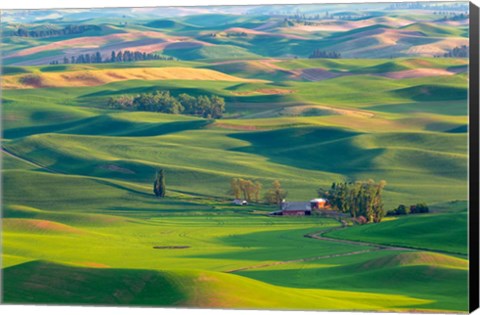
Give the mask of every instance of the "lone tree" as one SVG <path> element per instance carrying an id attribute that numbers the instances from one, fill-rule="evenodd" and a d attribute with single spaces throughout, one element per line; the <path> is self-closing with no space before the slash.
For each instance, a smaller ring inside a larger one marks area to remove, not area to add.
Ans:
<path id="1" fill-rule="evenodd" d="M 165 178 L 165 174 L 163 169 L 159 169 L 157 172 L 153 187 L 154 194 L 159 198 L 161 198 L 165 197 L 166 189 Z"/>

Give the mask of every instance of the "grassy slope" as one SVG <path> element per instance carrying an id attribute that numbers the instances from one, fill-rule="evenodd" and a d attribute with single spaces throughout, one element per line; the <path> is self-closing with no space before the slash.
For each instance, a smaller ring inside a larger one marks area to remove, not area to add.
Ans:
<path id="1" fill-rule="evenodd" d="M 386 206 L 423 201 L 433 203 L 465 198 L 466 133 L 444 132 L 466 124 L 466 117 L 439 102 L 434 109 L 430 103 L 425 115 L 417 110 L 423 106 L 422 89 L 432 91 L 427 79 L 387 80 L 363 75 L 326 80 L 319 83 L 299 82 L 276 82 L 277 74 L 266 75 L 262 71 L 262 79 L 273 79 L 275 87 L 295 89 L 294 95 L 232 96 L 231 92 L 265 88 L 262 84 L 243 85 L 234 83 L 182 81 L 167 82 L 125 81 L 95 87 L 10 91 L 4 92 L 4 145 L 14 153 L 65 174 L 51 174 L 8 156 L 4 158 L 5 204 L 4 260 L 8 267 L 39 259 L 70 265 L 69 267 L 38 263 L 18 266 L 18 277 L 34 270 L 57 270 L 97 279 L 99 269 L 76 269 L 71 266 L 113 267 L 105 283 L 117 286 L 119 269 L 125 270 L 127 280 L 138 277 L 138 272 L 165 289 L 165 273 L 137 269 L 195 268 L 213 271 L 225 271 L 269 262 L 357 251 L 358 246 L 332 243 L 303 238 L 304 234 L 336 225 L 334 221 L 287 218 L 269 218 L 247 215 L 249 210 L 272 210 L 267 207 L 236 208 L 217 198 L 225 197 L 229 179 L 234 176 L 263 179 L 265 188 L 272 179 L 280 178 L 294 200 L 312 198 L 316 188 L 347 177 L 385 179 L 389 182 L 385 198 Z M 276 285 L 272 286 L 218 273 L 207 274 L 221 283 L 216 287 L 201 287 L 204 294 L 181 291 L 181 303 L 219 307 L 224 305 L 209 297 L 223 292 L 229 307 L 259 307 L 256 299 L 231 300 L 231 296 L 243 295 L 254 289 L 270 293 L 264 299 L 267 307 L 286 307 L 285 301 L 292 301 L 291 308 L 333 308 L 331 301 L 318 300 L 318 295 L 338 297 L 338 292 L 318 291 L 321 287 L 336 290 L 350 283 L 350 301 L 334 302 L 346 309 L 391 309 L 408 308 L 465 310 L 465 263 L 441 257 L 416 257 L 404 260 L 422 263 L 392 263 L 382 255 L 364 254 L 326 260 L 312 269 L 308 263 L 293 265 L 290 273 L 271 271 L 243 271 L 242 275 Z M 150 91 L 158 87 L 200 94 L 213 93 L 226 96 L 231 114 L 244 111 L 256 114 L 273 109 L 263 106 L 281 107 L 309 102 L 354 110 L 353 114 L 330 114 L 323 116 L 220 120 L 214 123 L 197 118 L 149 113 L 119 113 L 98 108 L 109 95 Z M 332 233 L 353 233 L 342 237 L 356 238 L 357 229 L 379 229 L 362 233 L 369 241 L 391 243 L 392 227 L 411 237 L 401 244 L 463 253 L 466 222 L 463 214 L 440 216 L 415 216 L 365 227 L 357 227 Z M 160 202 L 151 195 L 151 181 L 156 167 L 165 167 L 168 171 L 169 198 Z M 459 107 L 463 105 L 465 78 L 459 75 L 436 80 L 450 88 Z M 125 298 L 125 303 L 173 303 L 173 297 L 152 296 L 147 292 Z M 191 283 L 200 277 L 198 271 L 177 271 L 169 273 L 173 282 Z M 400 112 L 372 109 L 372 103 L 392 107 L 415 102 L 415 109 Z M 424 283 L 412 282 L 399 286 L 383 279 L 411 279 L 420 273 Z M 186 250 L 153 250 L 151 246 L 190 245 Z M 33 292 L 24 283 L 11 283 L 13 292 Z M 374 118 L 356 115 L 359 106 L 373 110 Z M 97 304 L 110 296 L 106 285 L 99 289 Z M 299 291 L 277 286 L 301 287 L 302 280 L 312 290 Z M 354 67 L 348 62 L 335 61 L 335 67 Z M 376 267 L 371 270 L 359 263 L 369 261 Z M 363 66 L 372 67 L 383 63 L 367 61 Z M 414 100 L 404 89 L 417 90 Z M 306 296 L 304 301 L 293 299 L 290 294 Z M 72 301 L 58 293 L 57 301 Z M 35 299 L 45 302 L 48 297 L 36 295 Z M 429 273 L 435 273 L 435 279 L 427 281 Z M 375 293 L 371 297 L 358 291 Z M 384 292 L 395 296 L 378 296 Z M 11 295 L 12 301 L 22 297 Z M 343 93 L 340 101 L 334 96 Z M 328 264 L 339 266 L 325 269 Z M 369 299 L 384 301 L 376 304 Z M 368 269 L 357 274 L 359 268 Z M 423 232 L 420 236 L 411 230 Z"/>
<path id="2" fill-rule="evenodd" d="M 361 292 L 397 294 L 404 294 L 408 292 L 415 292 L 415 297 L 431 300 L 431 304 L 422 307 L 455 310 L 466 309 L 466 293 L 468 273 L 467 269 L 468 261 L 446 255 L 423 252 L 405 252 L 401 253 L 390 251 L 378 251 L 360 255 L 332 258 L 311 262 L 306 262 L 290 265 L 268 267 L 255 270 L 243 271 L 238 274 L 262 281 L 284 286 L 298 288 L 317 288 L 340 289 Z"/>
<path id="3" fill-rule="evenodd" d="M 332 307 L 327 300 L 318 300 L 318 295 L 341 299 L 336 304 L 339 309 L 399 309 L 403 308 L 459 310 L 464 309 L 466 266 L 465 260 L 438 254 L 407 252 L 400 254 L 392 252 L 373 253 L 324 259 L 317 261 L 268 267 L 240 272 L 243 276 L 263 281 L 259 284 L 245 279 L 204 271 L 177 271 L 170 268 L 192 269 L 224 271 L 276 261 L 345 253 L 369 248 L 303 238 L 304 233 L 336 226 L 336 222 L 324 219 L 296 218 L 269 218 L 249 215 L 231 216 L 220 215 L 206 216 L 158 216 L 158 211 L 148 213 L 139 209 L 127 212 L 118 209 L 115 216 L 98 214 L 100 205 L 87 199 L 82 211 L 48 211 L 21 206 L 12 206 L 6 212 L 4 242 L 6 266 L 13 266 L 23 262 L 39 259 L 75 266 L 90 267 L 85 269 L 33 263 L 5 269 L 8 300 L 14 302 L 99 303 L 118 303 L 170 305 L 174 302 L 161 293 L 183 291 L 180 305 L 220 307 L 259 307 L 259 299 L 231 300 L 233 296 L 256 289 L 272 293 L 271 297 L 289 294 L 308 296 L 299 304 L 286 302 L 282 299 L 262 299 L 264 307 L 318 308 L 323 309 Z M 110 288 L 124 289 L 114 279 L 125 279 L 122 283 L 140 281 L 139 286 L 147 288 L 157 282 L 152 277 L 157 272 L 138 269 L 166 270 L 160 274 L 173 276 L 174 287 L 167 290 L 156 289 L 145 297 L 149 290 L 134 291 L 125 297 L 111 300 Z M 35 273 L 28 283 L 40 281 L 47 284 L 50 275 L 66 274 L 62 278 L 69 282 L 57 291 L 55 285 L 41 294 L 19 279 Z M 105 285 L 97 288 L 96 298 L 78 294 L 78 289 L 91 279 L 102 278 Z M 221 287 L 205 287 L 197 278 L 200 273 Z M 182 250 L 154 250 L 152 246 L 170 246 L 174 245 L 191 246 Z M 190 287 L 193 281 L 201 290 L 183 292 L 184 287 Z M 223 303 L 209 298 L 225 293 Z M 122 204 L 139 204 L 136 200 L 122 200 Z M 293 290 L 285 287 L 306 288 L 310 290 Z M 157 208 L 168 206 L 157 201 Z M 377 305 L 370 298 L 384 301 Z M 116 199 L 108 198 L 113 205 L 117 204 Z M 100 188 L 87 185 L 92 191 Z M 204 305 L 205 299 L 212 302 Z M 196 299 L 199 293 L 202 299 Z"/>
<path id="4" fill-rule="evenodd" d="M 430 215 L 413 215 L 382 223 L 378 225 L 358 226 L 350 229 L 334 231 L 326 234 L 330 237 L 345 239 L 366 241 L 384 244 L 397 245 L 418 248 L 427 248 L 450 253 L 459 253 L 465 255 L 467 254 L 467 212 L 461 212 L 459 213 L 446 213 Z M 391 231 L 395 231 L 394 235 Z"/>
<path id="5" fill-rule="evenodd" d="M 202 173 L 213 190 L 209 194 L 225 194 L 224 182 L 231 176 L 260 176 L 267 179 L 288 175 L 287 184 L 293 198 L 308 198 L 315 192 L 308 190 L 305 180 L 296 175 L 299 169 L 310 178 L 317 178 L 315 186 L 322 185 L 345 176 L 360 178 L 372 177 L 376 179 L 390 178 L 387 205 L 393 205 L 408 196 L 414 201 L 426 195 L 436 197 L 428 201 L 436 202 L 463 198 L 466 136 L 463 132 L 447 133 L 443 131 L 462 130 L 466 123 L 465 116 L 451 113 L 451 108 L 438 102 L 435 107 L 426 102 L 424 115 L 418 101 L 414 107 L 415 117 L 411 118 L 409 109 L 391 114 L 390 110 L 425 98 L 427 93 L 438 89 L 425 87 L 425 79 L 392 80 L 362 75 L 332 79 L 320 82 L 279 82 L 277 87 L 296 89 L 292 95 L 272 95 L 232 96 L 232 92 L 263 88 L 261 84 L 240 84 L 216 81 L 200 82 L 193 81 L 145 82 L 140 89 L 135 81 L 118 82 L 96 87 L 77 88 L 43 89 L 40 98 L 35 91 L 5 91 L 4 99 L 7 105 L 5 111 L 5 137 L 16 138 L 39 134 L 44 135 L 19 139 L 6 145 L 19 154 L 27 154 L 41 164 L 56 167 L 61 171 L 148 182 L 152 168 L 161 165 L 172 168 L 179 183 L 184 180 L 190 181 Z M 347 112 L 310 117 L 290 117 L 223 120 L 216 122 L 214 130 L 206 121 L 147 113 L 115 113 L 85 108 L 94 104 L 99 107 L 111 95 L 149 91 L 159 87 L 171 90 L 175 94 L 186 92 L 194 94 L 215 93 L 226 97 L 229 111 L 233 114 L 238 110 L 262 113 L 274 111 L 280 114 L 284 107 L 307 101 L 336 107 L 338 102 Z M 455 92 L 451 97 L 459 99 L 456 108 L 461 108 L 465 81 L 460 75 L 436 80 Z M 345 67 L 355 68 L 350 60 L 297 60 L 285 65 L 300 67 L 302 63 L 314 63 L 332 68 Z M 440 61 L 428 59 L 394 61 L 404 67 L 414 67 L 423 62 L 432 67 L 450 67 L 458 61 Z M 373 116 L 365 116 L 355 107 L 381 103 L 386 112 L 373 112 Z M 339 154 L 333 164 L 323 157 L 338 145 L 353 154 Z M 108 172 L 99 167 L 115 163 L 136 173 Z M 138 150 L 120 149 L 130 145 L 130 139 L 124 137 L 134 137 L 138 147 L 150 147 L 149 152 L 140 154 Z M 180 148 L 186 145 L 201 159 L 193 161 L 180 154 Z M 212 167 L 218 151 L 230 157 L 227 162 Z M 371 69 L 386 62 L 367 60 L 360 67 Z M 60 152 L 59 143 L 80 149 L 77 153 L 66 150 Z M 260 65 L 254 63 L 253 68 L 245 68 L 243 76 L 252 71 L 254 78 Z M 308 154 L 317 158 L 299 159 L 298 150 L 307 150 Z M 413 172 L 422 174 L 414 184 L 407 180 Z M 265 132 L 246 132 L 241 129 L 279 129 Z M 173 181 L 174 188 L 184 191 L 192 190 Z M 64 133 L 78 136 L 45 135 L 44 133 Z M 439 189 L 444 190 L 444 195 L 430 193 Z M 374 85 L 378 93 L 368 93 Z M 242 69 L 237 67 L 229 70 L 238 73 Z M 205 134 L 213 140 L 205 142 Z M 406 93 L 415 89 L 419 94 Z M 343 137 L 341 129 L 348 129 Z M 271 143 L 270 139 L 283 139 Z M 442 86 L 443 93 L 450 91 Z M 159 148 L 166 153 L 159 155 Z M 407 159 L 414 154 L 415 160 Z"/>
<path id="6" fill-rule="evenodd" d="M 244 290 L 253 290 L 251 281 L 204 271 L 200 272 L 216 279 L 213 283 L 223 283 L 226 287 L 209 289 L 197 281 L 197 271 L 182 271 L 170 270 L 174 266 L 178 268 L 224 271 L 276 261 L 346 253 L 369 248 L 302 238 L 305 233 L 334 226 L 336 222 L 324 219 L 298 218 L 269 218 L 249 215 L 231 216 L 220 215 L 206 216 L 160 216 L 140 210 L 127 212 L 116 210 L 117 215 L 102 215 L 92 206 L 77 213 L 70 211 L 52 211 L 16 206 L 7 210 L 8 218 L 4 220 L 5 266 L 13 266 L 23 262 L 39 259 L 77 266 L 114 269 L 77 269 L 34 263 L 5 269 L 7 291 L 9 300 L 19 302 L 34 301 L 64 303 L 102 303 L 169 304 L 157 289 L 148 300 L 144 295 L 147 291 L 131 292 L 125 300 L 98 300 L 76 293 L 86 277 L 103 278 L 106 285 L 98 288 L 99 292 L 94 295 L 99 299 L 109 299 L 112 285 L 121 290 L 113 279 L 146 279 L 141 275 L 156 273 L 137 269 L 168 270 L 161 273 L 173 276 L 175 287 L 168 290 L 170 294 L 183 289 L 182 283 L 196 282 L 202 289 L 186 293 L 180 305 L 205 306 L 198 299 L 185 301 L 201 294 L 204 298 L 225 294 L 224 305 L 217 300 L 207 305 L 213 307 L 229 306 L 236 307 L 258 306 L 258 299 L 248 299 L 237 304 L 229 298 Z M 315 299 L 308 298 L 300 304 L 285 304 L 282 299 L 267 300 L 265 307 L 319 308 L 323 309 L 332 307 L 326 300 L 318 300 L 318 294 L 340 298 L 336 305 L 341 309 L 371 309 L 377 307 L 384 309 L 396 309 L 401 308 L 459 310 L 465 309 L 466 270 L 467 262 L 463 259 L 435 253 L 384 251 L 350 256 L 326 258 L 322 260 L 259 268 L 238 273 L 244 276 L 262 281 L 263 290 L 277 292 L 272 296 L 282 296 L 287 293 L 304 295 L 311 290 Z M 40 294 L 20 279 L 33 272 L 45 284 L 51 274 L 65 273 L 64 280 L 73 279 L 58 292 L 54 285 L 48 295 Z M 424 237 L 435 236 L 447 239 L 449 235 L 430 234 L 427 228 L 432 222 L 422 222 L 416 227 L 425 231 Z M 151 246 L 170 246 L 174 245 L 191 246 L 182 250 L 155 250 Z M 371 302 L 366 292 L 383 301 L 381 306 Z M 353 291 L 364 297 L 363 303 L 356 299 Z M 146 286 L 156 282 L 148 276 Z M 417 306 L 415 298 L 423 299 L 423 304 Z M 139 200 L 122 200 L 125 205 Z M 337 291 L 329 293 L 325 290 L 350 291 L 343 294 Z M 298 291 L 284 287 L 310 289 Z M 96 205 L 87 200 L 85 204 Z M 72 291 L 73 295 L 61 293 Z M 30 247 L 34 240 L 36 247 Z M 114 205 L 116 200 L 109 198 Z M 377 296 L 384 293 L 390 296 Z"/>
<path id="7" fill-rule="evenodd" d="M 30 302 L 37 302 L 61 304 L 108 304 L 186 306 L 219 308 L 231 307 L 238 308 L 285 309 L 337 309 L 358 310 L 376 308 L 394 310 L 400 310 L 428 303 L 428 300 L 417 299 L 396 295 L 359 293 L 330 290 L 307 290 L 278 287 L 237 276 L 205 271 L 189 270 L 172 270 L 158 272 L 143 270 L 76 268 L 39 262 L 35 262 L 5 269 L 5 287 L 8 293 L 5 299 L 8 302 L 26 302 L 23 297 L 32 294 L 31 287 L 21 285 L 24 281 L 16 281 L 29 278 L 30 283 L 43 287 L 43 294 Z M 93 281 L 97 282 L 100 277 L 102 283 L 91 288 L 91 295 L 78 294 L 79 290 Z M 52 274 L 59 276 L 63 279 L 52 286 L 44 286 L 44 282 Z M 348 300 L 344 299 L 348 295 Z"/>

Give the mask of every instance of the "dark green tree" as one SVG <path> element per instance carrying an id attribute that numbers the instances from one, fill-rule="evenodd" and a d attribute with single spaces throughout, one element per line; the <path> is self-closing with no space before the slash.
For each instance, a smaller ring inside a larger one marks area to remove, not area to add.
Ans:
<path id="1" fill-rule="evenodd" d="M 95 59 L 97 63 L 101 63 L 102 61 L 102 56 L 100 52 L 96 52 L 95 57 Z"/>
<path id="2" fill-rule="evenodd" d="M 159 198 L 161 198 L 165 197 L 166 192 L 165 173 L 163 169 L 159 169 L 157 172 L 153 187 L 154 194 Z"/>
<path id="3" fill-rule="evenodd" d="M 224 99 L 215 95 L 214 95 L 210 97 L 210 108 L 209 113 L 211 118 L 218 119 L 216 118 L 221 118 L 223 113 L 225 110 L 225 103 Z"/>
<path id="4" fill-rule="evenodd" d="M 410 208 L 410 213 L 414 214 L 417 213 L 427 213 L 429 212 L 429 208 L 426 203 L 422 202 L 423 203 L 418 203 L 415 205 L 411 205 Z"/>
<path id="5" fill-rule="evenodd" d="M 406 205 L 401 204 L 396 208 L 395 213 L 398 215 L 406 215 L 410 213 L 410 209 L 405 206 Z"/>
<path id="6" fill-rule="evenodd" d="M 183 107 L 184 107 L 184 113 L 190 115 L 191 115 L 195 114 L 196 100 L 196 98 L 188 94 L 184 93 L 183 93 L 178 96 L 178 100 Z"/>

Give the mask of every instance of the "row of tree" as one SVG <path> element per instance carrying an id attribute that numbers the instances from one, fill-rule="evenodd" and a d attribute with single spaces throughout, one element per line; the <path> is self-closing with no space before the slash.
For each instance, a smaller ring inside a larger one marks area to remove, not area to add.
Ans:
<path id="1" fill-rule="evenodd" d="M 112 109 L 133 110 L 179 114 L 198 116 L 205 118 L 210 118 L 217 119 L 222 117 L 225 110 L 225 102 L 224 98 L 215 95 L 209 96 L 204 95 L 194 96 L 184 93 L 181 94 L 176 97 L 171 95 L 169 91 L 164 91 L 158 90 L 152 93 L 144 93 L 134 96 L 128 95 L 124 95 L 117 97 L 112 97 L 108 99 L 107 106 Z"/>
<path id="2" fill-rule="evenodd" d="M 445 3 L 441 4 L 437 3 L 433 3 L 431 4 L 427 2 L 400 2 L 396 3 L 393 3 L 387 7 L 387 10 L 397 10 L 412 9 L 428 10 L 443 11 L 464 11 L 462 12 L 468 11 L 469 7 L 468 4 L 462 3 Z"/>
<path id="3" fill-rule="evenodd" d="M 63 64 L 79 64 L 102 63 L 127 62 L 141 61 L 154 60 L 173 60 L 173 57 L 143 52 L 137 51 L 132 51 L 126 50 L 124 51 L 112 51 L 110 57 L 105 57 L 98 51 L 92 54 L 86 53 L 75 56 L 73 55 L 69 57 L 65 56 L 63 58 Z M 53 64 L 59 64 L 59 61 L 55 60 L 50 63 Z"/>
<path id="4" fill-rule="evenodd" d="M 43 28 L 30 30 L 24 27 L 18 27 L 17 29 L 6 34 L 6 36 L 31 37 L 35 38 L 52 37 L 69 35 L 74 34 L 80 34 L 89 31 L 100 31 L 101 27 L 94 25 L 68 25 L 61 29 Z"/>
<path id="5" fill-rule="evenodd" d="M 227 37 L 248 37 L 248 34 L 245 32 L 228 32 L 224 35 Z M 216 33 L 211 33 L 210 36 L 213 37 L 217 37 L 218 34 Z"/>
<path id="6" fill-rule="evenodd" d="M 402 204 L 401 204 L 396 208 L 392 210 L 389 210 L 386 215 L 389 216 L 403 215 L 414 214 L 423 213 L 427 213 L 429 212 L 429 208 L 426 203 L 418 203 L 418 204 L 408 207 Z"/>
<path id="7" fill-rule="evenodd" d="M 230 192 L 235 199 L 243 199 L 249 202 L 260 202 L 261 191 L 263 186 L 259 181 L 253 181 L 248 179 L 238 178 L 232 178 L 230 185 Z M 280 205 L 287 195 L 287 191 L 282 188 L 280 181 L 276 180 L 272 184 L 271 188 L 266 191 L 263 199 L 267 204 L 271 204 Z"/>
<path id="8" fill-rule="evenodd" d="M 315 49 L 311 54 L 309 57 L 310 59 L 321 58 L 327 58 L 336 59 L 341 58 L 341 54 L 339 52 L 333 51 L 326 51 L 318 49 Z"/>
<path id="9" fill-rule="evenodd" d="M 459 14 L 455 12 L 435 12 L 432 14 L 437 15 L 442 15 L 444 16 L 437 21 L 461 21 L 469 18 L 469 14 L 467 13 L 461 13 Z"/>
<path id="10" fill-rule="evenodd" d="M 312 21 L 318 21 L 327 19 L 350 20 L 355 20 L 366 19 L 372 15 L 366 14 L 358 14 L 360 13 L 353 14 L 349 14 L 340 12 L 331 14 L 326 10 L 324 14 L 305 14 L 299 13 L 288 16 L 284 18 L 284 24 L 290 22 L 306 25 L 313 25 L 318 24 Z"/>
<path id="11" fill-rule="evenodd" d="M 330 189 L 319 188 L 318 192 L 319 197 L 327 199 L 332 209 L 344 213 L 350 214 L 354 219 L 363 217 L 366 222 L 380 222 L 385 215 L 384 206 L 382 199 L 382 193 L 386 184 L 383 180 L 377 183 L 371 179 L 367 181 L 362 181 L 333 183 Z"/>

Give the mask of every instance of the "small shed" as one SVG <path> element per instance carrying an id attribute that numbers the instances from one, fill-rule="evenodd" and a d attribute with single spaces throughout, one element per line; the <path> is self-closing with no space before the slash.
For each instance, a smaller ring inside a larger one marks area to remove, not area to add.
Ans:
<path id="1" fill-rule="evenodd" d="M 248 204 L 248 202 L 246 200 L 240 199 L 234 199 L 233 202 L 234 205 L 243 206 L 249 205 Z"/>

